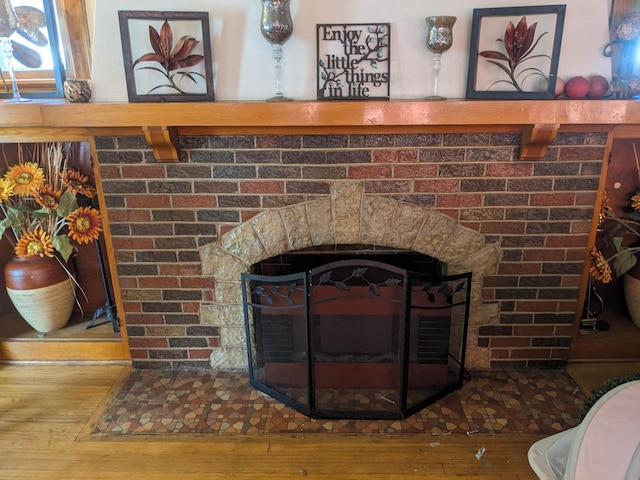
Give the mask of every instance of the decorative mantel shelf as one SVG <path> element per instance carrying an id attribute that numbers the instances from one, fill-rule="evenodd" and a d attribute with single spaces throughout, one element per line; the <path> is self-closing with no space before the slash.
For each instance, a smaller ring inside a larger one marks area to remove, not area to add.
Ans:
<path id="1" fill-rule="evenodd" d="M 261 134 L 312 133 L 362 133 L 477 132 L 482 131 L 523 132 L 519 158 L 531 160 L 543 158 L 548 146 L 560 131 L 572 131 L 578 126 L 582 130 L 606 131 L 640 125 L 640 102 L 631 100 L 587 100 L 479 101 L 454 100 L 434 102 L 420 100 L 323 102 L 301 101 L 282 103 L 251 102 L 171 103 L 102 103 L 70 104 L 63 100 L 33 102 L 26 104 L 0 104 L 0 142 L 57 140 L 80 141 L 101 134 L 145 135 L 159 162 L 178 161 L 177 140 L 179 134 Z"/>

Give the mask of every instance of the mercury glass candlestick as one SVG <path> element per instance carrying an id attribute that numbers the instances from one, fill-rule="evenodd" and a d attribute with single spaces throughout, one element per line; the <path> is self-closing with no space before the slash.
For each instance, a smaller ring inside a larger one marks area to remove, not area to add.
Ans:
<path id="1" fill-rule="evenodd" d="M 429 50 L 434 53 L 433 80 L 433 94 L 426 98 L 430 100 L 445 100 L 446 98 L 438 95 L 438 85 L 439 75 L 441 68 L 441 58 L 442 54 L 451 48 L 453 40 L 452 35 L 452 29 L 457 19 L 455 16 L 433 16 L 426 17 L 427 31 L 426 45 Z"/>
<path id="2" fill-rule="evenodd" d="M 270 102 L 291 101 L 292 99 L 284 96 L 283 90 L 282 73 L 282 56 L 283 58 L 282 46 L 291 36 L 293 32 L 293 24 L 290 9 L 290 0 L 262 0 L 261 32 L 263 36 L 272 46 L 272 50 L 274 65 L 276 84 L 276 95 L 266 100 Z"/>

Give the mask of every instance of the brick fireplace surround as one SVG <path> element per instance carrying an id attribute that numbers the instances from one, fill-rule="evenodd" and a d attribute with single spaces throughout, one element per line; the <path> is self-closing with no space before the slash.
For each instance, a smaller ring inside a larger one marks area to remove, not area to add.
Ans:
<path id="1" fill-rule="evenodd" d="M 559 132 L 541 161 L 519 160 L 520 133 L 312 134 L 237 136 L 181 135 L 177 142 L 181 156 L 178 163 L 158 163 L 143 136 L 104 136 L 95 138 L 131 354 L 135 367 L 170 369 L 240 369 L 246 364 L 238 276 L 254 262 L 288 250 L 331 243 L 377 243 L 424 252 L 449 263 L 451 268 L 474 271 L 474 297 L 470 321 L 467 366 L 481 368 L 512 366 L 553 368 L 563 365 L 568 357 L 592 215 L 608 133 Z"/>

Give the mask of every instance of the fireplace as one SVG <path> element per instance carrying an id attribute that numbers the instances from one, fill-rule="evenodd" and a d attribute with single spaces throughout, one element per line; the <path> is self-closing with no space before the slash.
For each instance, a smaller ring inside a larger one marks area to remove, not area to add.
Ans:
<path id="1" fill-rule="evenodd" d="M 175 105 L 97 105 L 35 105 L 7 123 L 23 125 L 26 136 L 48 134 L 89 141 L 104 197 L 105 236 L 111 239 L 109 265 L 118 294 L 116 299 L 123 322 L 123 343 L 113 350 L 131 358 L 135 368 L 246 370 L 246 343 L 243 321 L 240 274 L 261 259 L 310 245 L 369 243 L 424 252 L 447 262 L 451 273 L 474 272 L 465 365 L 471 368 L 557 368 L 564 365 L 570 353 L 584 277 L 585 256 L 602 169 L 612 139 L 629 131 L 612 127 L 633 124 L 638 112 L 634 102 L 557 102 L 535 101 L 494 103 L 455 101 L 442 105 L 432 102 L 300 102 L 278 106 L 262 102 L 218 102 L 199 105 L 197 116 Z M 150 119 L 169 119 L 166 125 L 148 125 Z"/>
<path id="2" fill-rule="evenodd" d="M 482 301 L 482 287 L 484 276 L 495 274 L 502 253 L 498 244 L 486 242 L 484 235 L 463 226 L 435 209 L 416 206 L 390 198 L 382 198 L 364 193 L 364 183 L 354 182 L 335 182 L 331 187 L 330 195 L 303 203 L 265 211 L 225 234 L 218 244 L 209 244 L 201 249 L 204 273 L 212 275 L 215 283 L 215 302 L 202 311 L 204 322 L 220 329 L 220 344 L 212 352 L 210 359 L 212 368 L 225 371 L 247 371 L 247 344 L 244 323 L 241 274 L 249 272 L 252 265 L 276 256 L 309 248 L 334 248 L 338 245 L 374 245 L 391 249 L 415 252 L 426 255 L 446 264 L 448 276 L 472 272 L 471 297 L 465 364 L 471 368 L 488 368 L 490 360 L 488 349 L 478 347 L 478 334 L 481 327 L 498 323 L 499 303 Z"/>
<path id="3" fill-rule="evenodd" d="M 276 398 L 313 418 L 383 419 L 407 417 L 462 385 L 471 288 L 471 274 L 437 276 L 408 270 L 358 254 L 352 259 L 330 262 L 307 271 L 277 276 L 242 273 L 244 309 L 250 382 L 255 388 Z"/>

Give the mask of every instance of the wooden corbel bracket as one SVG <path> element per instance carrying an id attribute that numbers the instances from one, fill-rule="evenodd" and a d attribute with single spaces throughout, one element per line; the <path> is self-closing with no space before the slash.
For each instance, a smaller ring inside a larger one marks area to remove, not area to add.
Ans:
<path id="1" fill-rule="evenodd" d="M 156 126 L 142 126 L 144 135 L 147 142 L 153 151 L 156 161 L 161 163 L 168 162 L 179 162 L 179 157 L 177 146 L 178 136 L 178 131 L 176 127 Z"/>
<path id="2" fill-rule="evenodd" d="M 549 145 L 553 142 L 557 135 L 560 125 L 558 124 L 537 124 L 533 125 L 525 125 L 522 132 L 520 150 L 520 160 L 542 160 L 545 156 Z"/>

